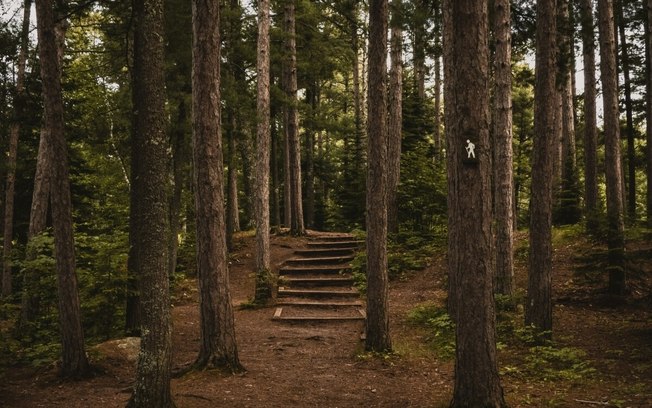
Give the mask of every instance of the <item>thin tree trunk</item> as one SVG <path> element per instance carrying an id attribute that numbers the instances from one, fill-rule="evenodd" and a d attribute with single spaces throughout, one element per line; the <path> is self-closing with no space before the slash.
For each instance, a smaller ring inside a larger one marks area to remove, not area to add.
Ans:
<path id="1" fill-rule="evenodd" d="M 448 227 L 449 241 L 448 264 L 451 289 L 449 295 L 453 304 L 456 339 L 455 384 L 450 407 L 506 407 L 499 378 L 496 359 L 495 310 L 493 294 L 494 266 L 492 262 L 492 230 L 491 151 L 489 139 L 489 93 L 488 6 L 486 1 L 462 0 L 445 0 L 444 5 L 444 49 L 445 83 L 448 185 Z"/>
<path id="2" fill-rule="evenodd" d="M 368 105 L 368 122 L 367 126 L 368 142 L 368 159 L 366 213 L 366 221 L 367 235 L 366 239 L 367 259 L 367 311 L 365 348 L 369 351 L 383 352 L 391 350 L 392 346 L 389 329 L 387 250 L 387 103 L 386 71 L 388 0 L 371 0 L 369 6 L 369 79 L 368 100 L 375 102 Z"/>
<path id="3" fill-rule="evenodd" d="M 258 31 L 257 54 L 257 135 L 255 173 L 255 196 L 254 203 L 256 223 L 256 255 L 255 259 L 256 275 L 256 283 L 254 299 L 256 303 L 265 303 L 272 297 L 272 283 L 270 253 L 270 213 L 269 203 L 270 195 L 269 189 L 271 132 L 270 125 L 270 39 L 269 35 L 270 23 L 270 0 L 258 0 Z"/>
<path id="4" fill-rule="evenodd" d="M 609 292 L 616 294 L 624 294 L 626 288 L 625 261 L 624 218 L 622 191 L 622 172 L 620 150 L 620 138 L 617 73 L 616 67 L 613 8 L 611 0 L 598 0 L 598 10 L 601 66 L 601 79 L 603 87 L 605 150 L 606 191 L 607 195 L 608 238 L 609 258 Z"/>
<path id="5" fill-rule="evenodd" d="M 227 254 L 224 196 L 224 176 L 221 129 L 220 74 L 220 2 L 216 0 L 194 0 L 193 5 L 193 70 L 192 74 L 193 128 L 193 148 L 195 203 L 197 222 L 197 259 L 200 299 L 200 351 L 194 366 L 198 369 L 208 368 L 226 368 L 234 373 L 242 370 L 238 355 L 234 322 L 234 315 L 229 285 L 229 274 Z"/>
<path id="6" fill-rule="evenodd" d="M 170 202 L 169 214 L 170 220 L 169 265 L 168 272 L 171 277 L 175 273 L 177 264 L 177 256 L 179 245 L 179 239 L 178 237 L 181 226 L 182 194 L 185 181 L 184 172 L 184 165 L 187 161 L 185 145 L 186 140 L 185 135 L 185 125 L 187 118 L 187 110 L 183 98 L 179 102 L 176 127 L 173 132 L 172 151 L 172 164 L 173 186 Z"/>
<path id="7" fill-rule="evenodd" d="M 626 198 L 628 219 L 631 221 L 636 221 L 636 162 L 632 96 L 630 73 L 630 63 L 625 24 L 623 13 L 623 5 L 622 1 L 616 1 L 616 10 L 618 14 L 618 28 L 621 54 L 621 58 L 620 62 L 623 75 L 623 86 L 625 101 L 627 136 L 627 193 Z"/>
<path id="8" fill-rule="evenodd" d="M 314 229 L 315 213 L 315 165 L 314 158 L 315 136 L 316 131 L 315 127 L 319 93 L 318 80 L 315 80 L 306 91 L 306 101 L 311 107 L 309 115 L 309 123 L 305 128 L 305 203 L 305 224 L 307 228 Z"/>
<path id="9" fill-rule="evenodd" d="M 415 82 L 416 82 L 417 96 L 420 101 L 425 101 L 425 86 L 426 70 L 425 59 L 426 37 L 426 23 L 428 11 L 427 9 L 428 5 L 426 0 L 416 0 L 414 6 L 415 8 L 413 36 L 413 59 Z"/>
<path id="10" fill-rule="evenodd" d="M 48 136 L 44 134 L 48 129 L 41 129 L 39 146 L 32 198 L 26 255 L 27 264 L 31 261 L 35 260 L 38 255 L 34 246 L 33 239 L 43 232 L 47 225 L 49 195 L 51 184 L 50 179 L 52 172 L 52 155 Z M 27 328 L 30 322 L 34 322 L 39 314 L 40 305 L 39 284 L 41 276 L 39 272 L 27 267 L 24 272 L 23 290 L 21 302 L 21 316 L 19 326 L 20 330 Z"/>
<path id="11" fill-rule="evenodd" d="M 388 124 L 387 173 L 388 215 L 388 233 L 393 234 L 399 233 L 398 191 L 400 179 L 401 142 L 402 138 L 402 73 L 403 69 L 402 54 L 402 4 L 402 0 L 392 0 L 391 31 L 391 66 L 389 82 L 389 92 L 388 103 L 389 107 Z"/>
<path id="12" fill-rule="evenodd" d="M 552 236 L 553 162 L 557 147 L 557 125 L 560 118 L 556 116 L 558 111 L 556 104 L 550 104 L 550 101 L 557 101 L 556 83 L 556 4 L 556 0 L 538 0 L 537 7 L 535 107 L 535 119 L 534 154 L 532 164 L 532 182 L 530 204 L 530 243 L 528 288 L 525 320 L 526 326 L 533 326 L 540 337 L 547 338 L 552 337 Z"/>
<path id="13" fill-rule="evenodd" d="M 288 133 L 288 111 L 289 109 L 286 105 L 283 109 L 284 155 L 284 192 L 283 196 L 284 200 L 284 223 L 287 228 L 291 228 L 292 212 L 292 195 L 291 190 L 290 149 L 290 145 Z M 287 75 L 284 74 L 283 85 L 287 90 Z"/>
<path id="14" fill-rule="evenodd" d="M 646 33 L 646 119 L 646 149 L 647 165 L 646 169 L 647 187 L 647 225 L 652 228 L 652 0 L 647 0 L 646 5 L 647 10 Z"/>
<path id="15" fill-rule="evenodd" d="M 599 206 L 597 174 L 597 128 L 596 93 L 595 46 L 594 41 L 595 37 L 592 0 L 581 0 L 580 8 L 581 16 L 584 77 L 584 159 L 585 195 L 584 200 L 587 232 L 593 235 L 598 234 L 599 222 L 598 216 Z"/>
<path id="16" fill-rule="evenodd" d="M 24 84 L 25 80 L 25 72 L 26 60 L 29 36 L 29 25 L 31 9 L 31 0 L 24 0 L 24 9 L 23 20 L 20 39 L 20 47 L 17 64 L 16 88 L 16 92 L 14 100 L 14 113 L 9 132 L 9 153 L 6 164 L 7 170 L 5 194 L 3 257 L 3 265 L 1 297 L 6 298 L 12 295 L 12 261 L 11 256 L 13 245 L 13 236 L 14 202 L 18 142 L 21 126 L 20 120 L 24 109 L 25 88 Z"/>
<path id="17" fill-rule="evenodd" d="M 134 2 L 133 100 L 134 104 L 134 140 L 132 144 L 132 164 L 137 163 L 132 169 L 132 201 L 137 203 L 131 210 L 133 236 L 129 236 L 134 254 L 134 269 L 140 296 L 141 342 L 134 387 L 128 407 L 133 408 L 161 407 L 160 408 L 174 407 L 170 385 L 172 346 L 168 266 L 169 211 L 168 207 L 169 171 L 168 139 L 166 133 L 163 26 L 164 25 L 163 0 L 145 0 Z"/>
<path id="18" fill-rule="evenodd" d="M 273 202 L 272 219 L 271 223 L 276 231 L 281 228 L 281 215 L 280 192 L 279 165 L 278 157 L 280 148 L 280 139 L 276 120 L 272 120 L 271 125 L 271 158 L 272 180 L 272 204 Z M 277 117 L 274 109 L 270 107 L 270 119 Z"/>
<path id="19" fill-rule="evenodd" d="M 440 161 L 442 151 L 441 120 L 441 112 L 442 108 L 441 103 L 441 88 L 442 84 L 441 71 L 441 57 L 442 53 L 441 36 L 441 2 L 435 9 L 434 23 L 435 31 L 434 48 L 435 46 L 434 59 L 434 106 L 435 112 L 433 126 L 434 124 L 435 156 L 436 161 Z"/>
<path id="20" fill-rule="evenodd" d="M 90 369 L 85 350 L 76 272 L 75 271 L 75 255 L 68 161 L 68 156 L 64 130 L 64 108 L 61 84 L 61 67 L 57 39 L 63 39 L 64 35 L 57 35 L 55 29 L 65 29 L 65 25 L 55 25 L 54 3 L 50 0 L 40 0 L 36 2 L 37 24 L 41 77 L 43 84 L 44 119 L 45 133 L 52 157 L 50 196 L 54 234 L 58 290 L 59 318 L 61 331 L 62 351 L 61 376 L 77 378 L 87 375 Z"/>
<path id="21" fill-rule="evenodd" d="M 494 130 L 493 135 L 494 141 L 493 152 L 495 200 L 496 262 L 496 292 L 501 294 L 508 295 L 512 293 L 513 267 L 513 171 L 512 130 L 511 69 L 511 32 L 510 17 L 511 13 L 509 0 L 496 0 L 494 4 L 493 25 L 495 48 L 494 63 L 495 86 L 494 91 L 494 118 L 493 122 Z"/>
<path id="22" fill-rule="evenodd" d="M 292 235 L 300 236 L 305 234 L 302 192 L 301 157 L 300 140 L 298 134 L 298 117 L 296 43 L 295 12 L 295 0 L 286 0 L 284 12 L 285 26 L 286 33 L 288 37 L 285 44 L 287 56 L 287 83 L 288 88 L 286 90 L 289 102 L 287 114 L 287 133 L 289 152 L 290 194 L 290 205 L 291 209 L 290 230 Z"/>
<path id="23" fill-rule="evenodd" d="M 556 214 L 556 222 L 563 225 L 574 224 L 580 221 L 581 214 L 580 210 L 579 183 L 577 172 L 575 133 L 575 117 L 574 98 L 573 75 L 574 71 L 573 44 L 574 34 L 573 23 L 570 13 L 570 0 L 559 1 L 559 47 L 560 51 L 559 62 L 559 91 L 562 102 L 561 119 L 562 130 L 561 147 L 561 186 Z"/>
<path id="24" fill-rule="evenodd" d="M 231 125 L 230 129 L 227 133 L 228 145 L 227 168 L 227 187 L 226 191 L 227 195 L 226 230 L 227 248 L 233 248 L 233 233 L 240 231 L 239 209 L 238 202 L 237 162 L 237 139 L 236 135 L 238 124 L 234 110 L 229 110 L 229 118 Z"/>

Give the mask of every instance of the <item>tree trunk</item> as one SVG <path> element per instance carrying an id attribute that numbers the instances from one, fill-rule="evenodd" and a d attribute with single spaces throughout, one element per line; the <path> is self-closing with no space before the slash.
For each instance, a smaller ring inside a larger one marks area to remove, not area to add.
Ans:
<path id="1" fill-rule="evenodd" d="M 33 245 L 33 239 L 43 232 L 47 226 L 48 208 L 51 184 L 50 179 L 52 172 L 52 156 L 49 138 L 46 134 L 47 129 L 41 129 L 41 133 L 38 152 L 36 169 L 30 214 L 30 219 L 26 252 L 26 261 L 34 261 L 38 255 Z M 28 324 L 35 321 L 39 314 L 40 305 L 39 284 L 41 276 L 38 272 L 27 267 L 24 272 L 23 292 L 21 302 L 21 316 L 19 326 L 21 330 L 28 327 Z"/>
<path id="2" fill-rule="evenodd" d="M 511 30 L 510 17 L 511 13 L 509 0 L 496 0 L 494 4 L 493 25 L 495 48 L 494 63 L 494 75 L 495 79 L 494 90 L 493 150 L 494 180 L 495 196 L 494 200 L 496 243 L 496 293 L 511 295 L 512 291 L 513 271 L 513 173 L 512 128 L 511 69 Z"/>
<path id="3" fill-rule="evenodd" d="M 285 26 L 287 38 L 286 43 L 287 67 L 286 71 L 287 79 L 286 83 L 288 87 L 286 90 L 289 103 L 287 114 L 287 133 L 289 152 L 290 188 L 290 204 L 291 210 L 290 229 L 291 235 L 300 236 L 305 234 L 302 193 L 301 157 L 300 140 L 298 134 L 298 117 L 296 43 L 295 14 L 295 0 L 286 0 L 284 12 Z"/>
<path id="4" fill-rule="evenodd" d="M 534 137 L 530 207 L 530 244 L 528 288 L 525 320 L 526 326 L 533 326 L 540 337 L 547 338 L 552 335 L 552 228 L 553 157 L 556 153 L 557 139 L 557 125 L 560 118 L 556 117 L 557 106 L 549 102 L 558 100 L 556 89 L 556 20 L 557 16 L 555 0 L 538 0 L 537 5 L 535 104 L 535 133 Z"/>
<path id="5" fill-rule="evenodd" d="M 18 142 L 21 126 L 20 120 L 23 114 L 23 107 L 25 95 L 25 71 L 29 34 L 29 24 L 31 9 L 31 0 L 24 0 L 24 9 L 23 20 L 20 39 L 20 47 L 17 64 L 16 87 L 14 102 L 14 113 L 9 132 L 9 152 L 6 163 L 7 173 L 6 180 L 3 243 L 3 265 L 1 297 L 6 298 L 12 295 L 12 261 L 11 256 L 13 245 L 14 196 L 15 190 L 16 168 Z"/>
<path id="6" fill-rule="evenodd" d="M 652 0 L 647 0 L 646 5 L 647 10 L 646 33 L 646 119 L 646 149 L 647 165 L 646 169 L 647 187 L 647 225 L 652 228 Z"/>
<path id="7" fill-rule="evenodd" d="M 441 74 L 441 56 L 442 52 L 441 45 L 441 3 L 436 7 L 434 19 L 435 33 L 434 45 L 435 49 L 434 56 L 434 106 L 435 112 L 433 125 L 434 125 L 435 158 L 439 163 L 442 151 L 441 120 L 441 85 L 442 81 Z"/>
<path id="8" fill-rule="evenodd" d="M 236 134 L 238 126 L 235 113 L 230 109 L 229 114 L 231 125 L 230 130 L 227 134 L 228 142 L 227 171 L 227 187 L 226 191 L 227 197 L 226 201 L 227 205 L 226 218 L 226 230 L 227 248 L 233 248 L 233 233 L 241 230 L 240 229 L 238 198 L 237 165 L 237 139 Z"/>
<path id="9" fill-rule="evenodd" d="M 570 13 L 570 0 L 563 0 L 558 3 L 559 11 L 559 66 L 559 91 L 562 103 L 561 116 L 562 133 L 561 142 L 561 160 L 560 164 L 561 182 L 560 193 L 558 197 L 558 207 L 556 213 L 556 222 L 562 225 L 568 225 L 578 223 L 581 217 L 580 206 L 580 198 L 576 159 L 574 96 L 573 78 L 574 66 L 573 48 L 574 34 L 573 24 Z"/>
<path id="10" fill-rule="evenodd" d="M 428 12 L 428 5 L 426 0 L 416 0 L 414 5 L 415 9 L 413 19 L 414 26 L 413 31 L 413 59 L 415 82 L 418 97 L 421 102 L 425 101 L 425 87 L 426 69 L 425 60 L 426 38 L 426 24 Z"/>
<path id="11" fill-rule="evenodd" d="M 614 22 L 612 0 L 598 0 L 598 9 L 601 68 L 601 80 L 603 88 L 605 155 L 608 231 L 609 267 L 609 292 L 616 294 L 624 294 L 626 287 L 625 264 L 624 216 L 622 194 L 622 172 L 620 150 L 619 110 L 618 101 L 618 88 L 615 55 Z"/>
<path id="12" fill-rule="evenodd" d="M 305 127 L 305 209 L 304 214 L 306 228 L 314 229 L 315 213 L 315 165 L 314 158 L 315 136 L 316 130 L 315 126 L 319 94 L 318 80 L 314 80 L 306 91 L 306 101 L 310 107 L 310 112 L 308 118 L 309 122 Z"/>
<path id="13" fill-rule="evenodd" d="M 456 344 L 455 383 L 451 407 L 506 407 L 499 379 L 496 360 L 495 311 L 493 292 L 494 271 L 492 261 L 492 220 L 491 165 L 489 134 L 488 6 L 486 1 L 460 0 L 446 0 L 444 4 L 444 47 L 445 84 L 448 179 L 448 217 L 449 239 L 448 265 L 454 314 L 452 318 L 456 323 Z"/>
<path id="14" fill-rule="evenodd" d="M 387 87 L 386 70 L 388 7 L 387 0 L 371 0 L 369 4 L 369 77 L 368 100 L 375 103 L 368 103 L 368 120 L 367 124 L 368 144 L 368 157 L 366 214 L 367 284 L 367 314 L 365 347 L 367 351 L 385 352 L 390 351 L 392 347 L 389 328 L 388 291 L 387 239 Z"/>
<path id="15" fill-rule="evenodd" d="M 200 351 L 194 366 L 198 369 L 223 367 L 235 373 L 242 370 L 237 351 L 233 310 L 229 286 L 229 275 L 227 253 L 224 196 L 224 175 L 221 130 L 220 73 L 220 38 L 219 27 L 220 3 L 216 0 L 207 1 L 195 0 L 193 4 L 193 94 L 193 147 L 195 202 L 197 222 L 197 258 L 200 298 Z"/>
<path id="16" fill-rule="evenodd" d="M 391 41 L 391 66 L 389 84 L 388 144 L 387 153 L 388 160 L 387 167 L 387 183 L 388 205 L 387 211 L 388 225 L 388 233 L 395 234 L 399 232 L 398 190 L 400 179 L 401 142 L 402 138 L 402 48 L 402 4 L 401 0 L 392 0 Z"/>
<path id="17" fill-rule="evenodd" d="M 257 131 L 255 179 L 255 194 L 254 203 L 256 223 L 256 255 L 255 259 L 256 277 L 256 283 L 254 301 L 261 304 L 266 303 L 272 296 L 272 283 L 270 253 L 270 213 L 269 203 L 270 149 L 271 140 L 270 117 L 270 39 L 269 35 L 270 23 L 270 0 L 259 0 L 258 7 L 257 77 Z"/>
<path id="18" fill-rule="evenodd" d="M 52 175 L 50 179 L 50 197 L 53 223 L 58 289 L 59 318 L 61 331 L 62 351 L 61 376 L 66 377 L 79 378 L 88 374 L 90 369 L 85 350 L 76 272 L 75 271 L 75 252 L 73 236 L 72 208 L 69 179 L 68 156 L 64 130 L 64 108 L 61 84 L 61 67 L 57 40 L 64 37 L 56 35 L 56 29 L 66 27 L 55 25 L 54 3 L 49 0 L 38 0 L 36 4 L 39 57 L 43 85 L 44 120 L 45 133 L 52 157 L 51 165 Z"/>
<path id="19" fill-rule="evenodd" d="M 625 23 L 623 13 L 623 2 L 617 0 L 615 5 L 618 16 L 618 27 L 621 54 L 621 58 L 620 62 L 623 75 L 623 86 L 625 101 L 627 136 L 627 193 L 626 198 L 628 219 L 631 221 L 636 221 L 636 165 L 635 142 L 634 132 L 632 91 L 630 75 L 630 62 Z"/>
<path id="20" fill-rule="evenodd" d="M 599 202 L 597 172 L 597 132 L 596 89 L 595 39 L 592 0 L 581 0 L 580 8 L 583 51 L 584 83 L 584 155 L 585 195 L 584 199 L 585 207 L 587 232 L 595 236 L 598 232 L 599 226 Z"/>
<path id="21" fill-rule="evenodd" d="M 279 163 L 278 157 L 280 148 L 280 139 L 278 129 L 276 125 L 276 121 L 275 120 L 271 122 L 270 136 L 271 138 L 271 162 L 272 174 L 271 172 L 272 180 L 272 200 L 273 206 L 272 217 L 273 215 L 272 222 L 276 231 L 281 227 L 281 215 L 280 192 Z M 276 113 L 274 109 L 270 107 L 270 119 L 275 117 Z"/>
<path id="22" fill-rule="evenodd" d="M 187 111 L 185 103 L 182 98 L 178 103 L 178 113 L 176 126 L 173 131 L 172 148 L 172 165 L 173 189 L 170 198 L 169 216 L 170 220 L 169 261 L 168 273 L 171 276 L 175 273 L 177 264 L 177 256 L 179 245 L 179 240 L 178 236 L 181 229 L 182 194 L 185 181 L 184 166 L 187 161 L 185 126 L 187 118 Z"/>
<path id="23" fill-rule="evenodd" d="M 140 294 L 141 342 L 134 388 L 128 407 L 174 407 L 170 388 L 171 356 L 172 352 L 168 262 L 169 211 L 168 207 L 169 173 L 168 139 L 166 134 L 163 26 L 163 0 L 145 0 L 134 2 L 134 42 L 133 63 L 134 141 L 132 145 L 132 163 L 138 163 L 132 170 L 132 194 L 136 195 L 137 206 L 131 208 L 134 233 L 130 239 L 133 246 L 135 270 Z"/>

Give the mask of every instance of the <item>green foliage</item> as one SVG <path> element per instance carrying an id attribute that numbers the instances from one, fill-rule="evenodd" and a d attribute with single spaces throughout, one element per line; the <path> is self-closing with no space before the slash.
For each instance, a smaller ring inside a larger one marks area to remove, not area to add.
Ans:
<path id="1" fill-rule="evenodd" d="M 427 329 L 428 333 L 426 340 L 440 357 L 449 359 L 454 357 L 455 353 L 455 325 L 448 314 L 446 310 L 434 304 L 429 303 L 415 307 L 408 314 L 408 321 L 413 325 Z"/>
<path id="2" fill-rule="evenodd" d="M 546 346 L 536 346 L 529 349 L 529 353 L 525 358 L 525 367 L 529 377 L 535 377 L 545 381 L 571 381 L 576 382 L 588 379 L 597 371 L 589 365 L 586 359 L 586 352 L 578 348 L 566 347 L 557 348 L 553 346 L 548 345 Z"/>

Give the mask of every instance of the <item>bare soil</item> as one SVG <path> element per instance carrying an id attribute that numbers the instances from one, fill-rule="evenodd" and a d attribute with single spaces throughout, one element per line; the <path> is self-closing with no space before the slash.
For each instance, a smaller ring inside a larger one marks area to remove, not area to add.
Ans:
<path id="1" fill-rule="evenodd" d="M 179 407 L 446 407 L 450 402 L 454 378 L 454 360 L 443 356 L 431 347 L 432 331 L 408 322 L 408 313 L 417 306 L 427 304 L 445 305 L 446 272 L 444 254 L 439 254 L 424 271 L 406 273 L 403 279 L 391 282 L 390 297 L 391 327 L 395 355 L 372 355 L 364 352 L 360 337 L 363 331 L 363 322 L 332 322 L 315 324 L 278 322 L 272 321 L 274 306 L 256 309 L 241 307 L 236 310 L 236 323 L 240 358 L 247 372 L 235 375 L 218 371 L 192 372 L 172 381 L 174 399 Z M 603 293 L 604 272 L 587 270 L 601 265 L 590 260 L 591 251 L 600 250 L 582 239 L 570 239 L 557 246 L 555 254 L 555 290 L 554 329 L 555 347 L 581 350 L 586 353 L 582 360 L 592 372 L 571 378 L 547 378 L 526 365 L 533 354 L 528 346 L 509 339 L 502 341 L 499 362 L 506 399 L 511 407 L 652 407 L 652 296 L 652 245 L 648 239 L 632 244 L 636 259 L 631 266 L 637 272 L 631 275 L 632 293 L 625 301 L 616 301 Z M 0 407 L 124 407 L 129 398 L 135 373 L 135 357 L 116 342 L 89 349 L 96 373 L 92 378 L 73 382 L 60 382 L 54 365 L 38 369 L 27 367 L 9 367 L 0 381 Z M 197 292 L 191 279 L 174 287 L 174 365 L 177 369 L 193 361 L 197 354 L 199 342 Z M 232 257 L 231 274 L 232 295 L 236 305 L 246 305 L 253 292 L 253 237 L 243 234 Z M 303 247 L 305 238 L 274 236 L 272 240 L 272 258 L 277 266 L 290 256 L 294 248 Z M 526 283 L 523 251 L 517 251 L 517 285 L 522 293 Z M 518 307 L 510 316 L 521 326 Z"/>

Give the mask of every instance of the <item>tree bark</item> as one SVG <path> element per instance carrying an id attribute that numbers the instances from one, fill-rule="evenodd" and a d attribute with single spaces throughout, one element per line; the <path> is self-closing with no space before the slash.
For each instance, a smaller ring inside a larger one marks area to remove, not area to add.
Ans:
<path id="1" fill-rule="evenodd" d="M 172 169 L 173 187 L 170 198 L 169 216 L 170 220 L 169 261 L 168 273 L 171 276 L 175 273 L 177 265 L 177 257 L 179 245 L 179 240 L 178 236 L 181 229 L 182 194 L 185 181 L 184 167 L 188 160 L 186 146 L 186 137 L 185 128 L 187 117 L 187 109 L 184 101 L 182 98 L 178 103 L 178 113 L 176 126 L 172 133 Z"/>
<path id="2" fill-rule="evenodd" d="M 568 225 L 578 223 L 581 218 L 579 184 L 577 170 L 575 132 L 575 114 L 573 77 L 575 60 L 573 55 L 574 33 L 573 23 L 570 12 L 570 0 L 563 0 L 558 3 L 559 11 L 559 69 L 559 91 L 562 103 L 561 118 L 562 131 L 561 146 L 561 185 L 556 214 L 556 222 L 562 225 Z"/>
<path id="3" fill-rule="evenodd" d="M 199 280 L 200 302 L 200 352 L 194 365 L 196 369 L 211 368 L 224 368 L 232 372 L 238 372 L 242 370 L 238 355 L 234 323 L 234 316 L 229 285 L 229 275 L 227 253 L 224 196 L 224 176 L 221 129 L 220 74 L 220 2 L 216 0 L 194 0 L 193 5 L 193 69 L 192 73 L 193 133 L 193 148 L 195 203 L 197 222 L 197 261 Z"/>
<path id="4" fill-rule="evenodd" d="M 300 236 L 305 234 L 302 193 L 301 156 L 300 141 L 298 133 L 298 117 L 296 43 L 295 12 L 295 0 L 285 0 L 284 21 L 287 38 L 285 45 L 287 59 L 286 63 L 287 87 L 286 91 L 289 103 L 287 107 L 287 139 L 289 163 L 290 185 L 290 231 L 292 235 Z"/>
<path id="5" fill-rule="evenodd" d="M 76 272 L 75 271 L 75 252 L 73 236 L 72 206 L 71 202 L 67 148 L 65 139 L 63 95 L 61 85 L 61 68 L 57 38 L 62 38 L 56 34 L 54 3 L 50 0 L 38 0 L 36 4 L 37 25 L 41 74 L 43 85 L 44 121 L 45 133 L 52 157 L 50 196 L 54 234 L 58 290 L 59 317 L 61 330 L 62 356 L 61 375 L 65 377 L 78 378 L 87 375 L 90 369 L 85 350 Z"/>
<path id="6" fill-rule="evenodd" d="M 229 113 L 231 125 L 230 131 L 227 134 L 228 144 L 227 169 L 227 196 L 226 201 L 227 205 L 226 218 L 226 230 L 227 248 L 233 248 L 233 233 L 240 231 L 239 209 L 238 202 L 237 160 L 237 142 L 236 134 L 238 126 L 235 114 L 232 110 Z"/>
<path id="7" fill-rule="evenodd" d="M 368 104 L 368 120 L 367 124 L 368 144 L 367 197 L 366 202 L 366 223 L 367 235 L 366 239 L 367 259 L 367 314 L 365 347 L 367 351 L 385 352 L 391 350 L 392 346 L 389 328 L 387 250 L 387 88 L 386 69 L 388 10 L 387 0 L 371 0 L 369 4 L 369 41 L 368 100 L 374 102 Z"/>
<path id="8" fill-rule="evenodd" d="M 584 199 L 585 207 L 586 226 L 587 232 L 593 235 L 597 235 L 599 227 L 599 202 L 597 172 L 597 123 L 596 100 L 596 76 L 595 47 L 594 40 L 595 36 L 592 0 L 581 0 L 580 6 L 583 53 L 584 81 L 584 161 L 585 195 Z"/>
<path id="9" fill-rule="evenodd" d="M 140 297 L 139 307 L 141 314 L 141 342 L 134 387 L 128 407 L 174 407 L 170 385 L 172 347 L 168 266 L 169 210 L 168 206 L 169 178 L 169 145 L 166 133 L 163 26 L 163 0 L 143 0 L 134 2 L 134 41 L 133 64 L 134 140 L 132 144 L 132 170 L 132 200 L 138 203 L 131 210 L 133 234 L 130 238 L 134 253 L 133 259 Z"/>
<path id="10" fill-rule="evenodd" d="M 269 36 L 270 22 L 270 0 L 258 0 L 258 31 L 257 54 L 257 126 L 255 194 L 254 203 L 256 223 L 256 255 L 255 259 L 256 275 L 256 282 L 254 302 L 264 304 L 272 297 L 272 283 L 270 253 L 270 208 L 269 203 L 270 193 L 269 189 L 271 136 L 270 121 L 270 40 Z"/>
<path id="11" fill-rule="evenodd" d="M 416 0 L 415 2 L 413 37 L 413 59 L 415 82 L 418 97 L 421 102 L 425 101 L 425 89 L 426 67 L 425 62 L 426 50 L 426 23 L 428 15 L 428 4 L 426 0 Z"/>
<path id="12" fill-rule="evenodd" d="M 305 144 L 304 148 L 305 154 L 305 207 L 304 211 L 305 225 L 307 228 L 314 229 L 315 217 L 315 163 L 314 159 L 315 135 L 317 131 L 315 127 L 317 110 L 319 97 L 319 89 L 318 80 L 315 78 L 306 91 L 306 101 L 310 107 L 308 118 L 308 123 L 304 126 L 305 130 Z"/>
<path id="13" fill-rule="evenodd" d="M 392 0 L 391 33 L 391 66 L 389 82 L 389 89 L 388 144 L 387 153 L 388 159 L 387 168 L 388 220 L 388 233 L 395 234 L 399 232 L 398 192 L 400 178 L 400 171 L 402 128 L 402 74 L 403 70 L 402 53 L 402 19 L 402 0 Z"/>
<path id="14" fill-rule="evenodd" d="M 492 261 L 492 219 L 491 162 L 489 140 L 489 123 L 488 6 L 486 1 L 460 0 L 445 0 L 444 5 L 444 47 L 445 84 L 448 181 L 448 229 L 449 238 L 448 265 L 451 290 L 449 294 L 453 305 L 456 336 L 455 382 L 451 407 L 506 407 L 499 379 L 496 360 L 495 313 L 493 293 L 494 267 Z"/>
<path id="15" fill-rule="evenodd" d="M 616 0 L 615 8 L 618 15 L 618 38 L 620 42 L 621 59 L 620 60 L 623 77 L 623 86 L 625 102 L 627 138 L 627 152 L 626 156 L 627 160 L 627 192 L 626 196 L 627 210 L 628 217 L 630 221 L 636 221 L 636 163 L 635 144 L 633 114 L 633 107 L 629 51 L 626 34 L 626 30 L 623 12 L 623 2 Z M 618 46 L 616 43 L 616 50 Z"/>
<path id="16" fill-rule="evenodd" d="M 647 188 L 646 204 L 647 210 L 647 225 L 652 228 L 652 0 L 647 0 L 646 5 L 647 10 L 646 33 L 645 39 L 646 43 L 646 132 L 646 150 L 647 164 L 646 168 Z"/>
<path id="17" fill-rule="evenodd" d="M 525 320 L 526 326 L 533 326 L 539 336 L 546 339 L 552 335 L 552 238 L 553 158 L 556 154 L 557 138 L 557 125 L 560 118 L 556 116 L 557 106 L 549 102 L 558 100 L 556 89 L 556 27 L 557 9 L 555 0 L 537 0 L 536 58 L 535 101 L 535 119 L 534 154 L 532 164 L 532 182 L 530 204 L 530 244 L 528 288 Z"/>
<path id="18" fill-rule="evenodd" d="M 622 171 L 620 151 L 620 137 L 617 72 L 616 68 L 613 7 L 612 0 L 598 0 L 598 9 L 601 68 L 601 80 L 603 89 L 606 187 L 607 203 L 609 264 L 609 292 L 616 294 L 624 294 L 626 287 L 625 264 L 624 214 L 622 194 Z"/>
<path id="19" fill-rule="evenodd" d="M 494 200 L 496 243 L 496 293 L 507 295 L 512 295 L 513 267 L 513 201 L 514 197 L 513 178 L 512 120 L 511 77 L 511 30 L 510 17 L 511 13 L 509 0 L 496 0 L 494 4 L 493 25 L 495 47 L 494 64 L 494 95 L 493 146 L 494 182 L 495 196 Z"/>
<path id="20" fill-rule="evenodd" d="M 441 2 L 435 9 L 434 23 L 435 27 L 435 35 L 434 44 L 435 48 L 434 59 L 434 106 L 435 112 L 433 125 L 434 125 L 435 158 L 439 163 L 442 151 L 441 120 L 441 85 L 442 81 L 441 74 L 441 58 L 442 52 L 441 39 Z"/>
<path id="21" fill-rule="evenodd" d="M 20 42 L 20 47 L 17 64 L 16 85 L 16 92 L 14 100 L 14 112 L 9 131 L 9 152 L 6 163 L 7 170 L 5 194 L 3 256 L 2 289 L 0 295 L 4 298 L 10 297 L 13 291 L 12 284 L 12 260 L 11 256 L 13 245 L 13 236 L 14 202 L 16 171 L 16 166 L 19 136 L 21 127 L 21 118 L 23 114 L 25 93 L 25 70 L 29 36 L 29 25 L 31 9 L 31 0 L 24 0 L 24 6 L 23 21 L 21 29 Z"/>

